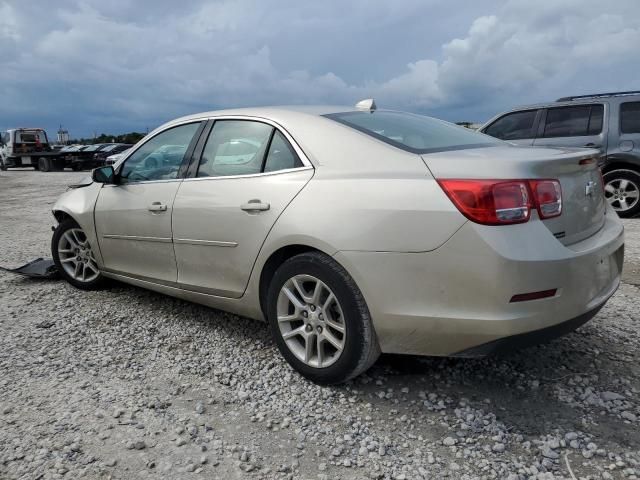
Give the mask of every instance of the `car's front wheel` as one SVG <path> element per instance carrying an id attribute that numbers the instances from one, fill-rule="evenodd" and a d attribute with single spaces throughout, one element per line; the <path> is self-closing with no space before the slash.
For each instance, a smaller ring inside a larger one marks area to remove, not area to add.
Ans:
<path id="1" fill-rule="evenodd" d="M 103 277 L 98 268 L 92 248 L 85 233 L 79 225 L 72 219 L 66 219 L 59 224 L 55 230 L 52 238 L 51 249 L 54 262 L 61 276 L 71 284 L 79 289 L 90 290 L 98 288 L 103 281 Z"/>
<path id="2" fill-rule="evenodd" d="M 267 300 L 267 314 L 273 336 L 281 353 L 294 369 L 310 380 L 320 384 L 331 384 L 344 382 L 366 371 L 379 356 L 380 350 L 367 306 L 359 289 L 349 274 L 330 257 L 319 252 L 310 252 L 297 255 L 284 262 L 277 270 L 270 284 Z"/>
<path id="3" fill-rule="evenodd" d="M 624 169 L 619 169 L 607 172 L 603 175 L 605 186 L 605 197 L 620 217 L 626 218 L 633 217 L 640 213 L 640 173 L 632 170 Z"/>

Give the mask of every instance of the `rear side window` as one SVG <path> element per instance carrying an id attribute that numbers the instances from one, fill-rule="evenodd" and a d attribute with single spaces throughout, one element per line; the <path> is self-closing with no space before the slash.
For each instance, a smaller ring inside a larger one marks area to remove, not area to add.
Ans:
<path id="1" fill-rule="evenodd" d="M 221 120 L 215 122 L 213 129 L 208 139 L 201 158 L 197 177 L 211 177 L 255 174 L 261 172 L 263 158 L 273 131 L 273 127 L 263 123 L 252 121 Z"/>
<path id="2" fill-rule="evenodd" d="M 485 129 L 485 133 L 491 136 L 504 140 L 514 140 L 532 138 L 534 137 L 534 127 L 537 110 L 527 110 L 508 114 L 500 118 Z"/>
<path id="3" fill-rule="evenodd" d="M 640 133 L 640 102 L 627 102 L 620 105 L 620 129 L 621 133 Z"/>
<path id="4" fill-rule="evenodd" d="M 282 134 L 271 126 L 261 122 L 244 120 L 219 120 L 214 123 L 213 129 L 207 141 L 201 158 L 197 175 L 199 177 L 212 177 L 246 175 L 283 170 L 304 166 L 289 143 Z"/>
<path id="5" fill-rule="evenodd" d="M 264 172 L 268 172 L 288 169 L 302 167 L 302 163 L 297 155 L 289 143 L 279 131 L 276 131 L 272 139 L 271 143 L 265 163 Z"/>
<path id="6" fill-rule="evenodd" d="M 359 111 L 330 114 L 324 116 L 399 148 L 414 153 L 429 153 L 441 151 L 486 147 L 498 144 L 496 140 L 468 129 L 429 117 L 400 112 L 382 111 L 367 112 Z"/>
<path id="7" fill-rule="evenodd" d="M 600 104 L 595 105 L 581 105 L 548 109 L 546 119 L 543 137 L 547 138 L 583 136 L 600 134 L 602 130 L 603 114 L 604 107 Z"/>

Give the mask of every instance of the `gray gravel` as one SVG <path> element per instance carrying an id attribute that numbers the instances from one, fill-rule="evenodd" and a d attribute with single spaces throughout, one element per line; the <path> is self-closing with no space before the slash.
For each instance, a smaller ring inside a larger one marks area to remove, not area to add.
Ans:
<path id="1" fill-rule="evenodd" d="M 213 478 L 308 479 L 532 479 L 573 478 L 589 479 L 640 478 L 640 334 L 640 220 L 627 220 L 627 261 L 623 286 L 595 319 L 576 332 L 552 343 L 497 358 L 473 360 L 383 356 L 369 373 L 344 386 L 324 388 L 308 383 L 292 371 L 279 355 L 264 324 L 117 283 L 100 292 L 82 292 L 60 281 L 33 281 L 0 272 L 0 479 L 99 478 L 129 479 L 150 478 L 187 479 Z M 67 185 L 80 179 L 85 173 L 41 173 L 24 170 L 0 173 L 0 265 L 14 266 L 38 256 L 49 256 L 50 206 Z"/>

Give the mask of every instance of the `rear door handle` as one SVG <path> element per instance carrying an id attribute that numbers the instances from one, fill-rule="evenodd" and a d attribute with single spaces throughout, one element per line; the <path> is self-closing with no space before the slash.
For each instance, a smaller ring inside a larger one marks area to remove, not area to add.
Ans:
<path id="1" fill-rule="evenodd" d="M 270 209 L 270 204 L 266 202 L 262 202 L 261 200 L 257 199 L 253 199 L 242 205 L 240 208 L 244 211 L 250 212 L 265 211 Z"/>
<path id="2" fill-rule="evenodd" d="M 599 149 L 601 148 L 601 145 L 597 145 L 593 143 L 589 143 L 584 145 L 584 147 L 588 148 L 592 148 Z"/>
<path id="3" fill-rule="evenodd" d="M 152 204 L 148 206 L 148 210 L 152 212 L 163 212 L 167 211 L 167 205 L 160 202 L 153 202 Z"/>

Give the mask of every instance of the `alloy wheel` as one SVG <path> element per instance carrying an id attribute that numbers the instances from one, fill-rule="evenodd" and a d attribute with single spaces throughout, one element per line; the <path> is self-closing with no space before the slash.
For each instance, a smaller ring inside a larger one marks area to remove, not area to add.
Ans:
<path id="1" fill-rule="evenodd" d="M 332 290 L 322 281 L 311 275 L 301 274 L 293 277 L 286 281 L 281 288 L 277 302 L 277 319 L 280 333 L 290 351 L 301 361 L 310 366 L 317 368 L 325 368 L 336 362 L 344 351 L 347 331 L 341 306 Z"/>
<path id="2" fill-rule="evenodd" d="M 640 199 L 640 188 L 636 183 L 627 179 L 612 179 L 605 184 L 605 197 L 607 200 L 616 211 L 623 212 L 635 207 Z"/>
<path id="3" fill-rule="evenodd" d="M 99 275 L 99 270 L 94 256 L 91 247 L 85 234 L 80 228 L 72 228 L 65 231 L 61 236 L 58 242 L 58 254 L 60 263 L 68 275 L 76 281 L 89 283 L 96 279 Z"/>

